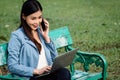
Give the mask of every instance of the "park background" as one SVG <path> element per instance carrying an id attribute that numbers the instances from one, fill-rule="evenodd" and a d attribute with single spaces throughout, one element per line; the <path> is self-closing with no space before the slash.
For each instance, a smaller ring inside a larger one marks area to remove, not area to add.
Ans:
<path id="1" fill-rule="evenodd" d="M 81 50 L 81 51 L 99 53 L 105 56 L 106 59 L 108 63 L 108 67 L 107 69 L 108 75 L 107 80 L 120 80 L 120 34 L 120 0 L 39 0 L 41 3 L 43 7 L 43 16 L 49 21 L 50 25 L 50 30 L 64 26 L 68 26 L 73 39 L 74 45 L 72 46 L 77 47 Z M 19 25 L 20 19 L 20 17 L 19 17 L 22 4 L 24 0 L 0 0 L 0 44 L 3 43 L 8 42 L 12 31 L 16 30 Z M 0 71 L 1 75 L 3 72 L 1 69 Z"/>

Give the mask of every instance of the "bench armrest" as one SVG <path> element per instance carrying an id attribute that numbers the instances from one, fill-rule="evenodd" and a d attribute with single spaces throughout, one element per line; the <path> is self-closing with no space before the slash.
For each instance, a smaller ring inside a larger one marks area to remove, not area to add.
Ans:
<path id="1" fill-rule="evenodd" d="M 83 52 L 79 50 L 78 50 L 76 54 L 76 56 L 73 62 L 70 67 L 70 69 L 72 73 L 72 76 L 74 74 L 75 70 L 75 63 L 78 62 L 83 63 L 83 67 L 86 72 L 89 71 L 89 65 L 93 64 L 93 63 L 97 66 L 95 67 L 99 67 L 99 65 L 102 69 L 102 71 L 101 71 L 103 75 L 102 74 L 103 78 L 106 78 L 107 74 L 107 63 L 103 55 L 97 53 L 93 53 Z M 68 46 L 65 48 L 67 52 L 68 51 L 75 49 L 70 46 Z"/>

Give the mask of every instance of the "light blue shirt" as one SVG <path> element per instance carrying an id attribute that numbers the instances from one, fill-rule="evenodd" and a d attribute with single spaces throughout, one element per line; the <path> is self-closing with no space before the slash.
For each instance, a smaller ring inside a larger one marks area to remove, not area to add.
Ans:
<path id="1" fill-rule="evenodd" d="M 10 40 L 8 46 L 8 67 L 9 71 L 13 74 L 13 76 L 19 77 L 23 77 L 26 79 L 24 80 L 29 80 L 29 78 L 33 76 L 33 70 L 37 67 L 39 56 L 39 52 L 37 48 L 33 42 L 26 36 L 23 30 L 23 28 L 19 28 L 19 29 L 13 32 L 12 32 Z M 41 41 L 44 48 L 48 64 L 49 65 L 51 65 L 54 59 L 58 54 L 52 41 L 49 43 L 46 42 L 43 37 L 40 31 L 40 28 L 38 28 L 37 31 L 38 31 L 39 37 Z"/>

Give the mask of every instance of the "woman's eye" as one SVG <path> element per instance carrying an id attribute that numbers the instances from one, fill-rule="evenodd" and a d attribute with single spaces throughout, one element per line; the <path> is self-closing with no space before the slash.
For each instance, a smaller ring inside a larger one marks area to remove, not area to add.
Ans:
<path id="1" fill-rule="evenodd" d="M 34 17 L 30 19 L 34 20 L 37 18 Z"/>
<path id="2" fill-rule="evenodd" d="M 39 19 L 43 18 L 41 17 L 40 15 Z"/>

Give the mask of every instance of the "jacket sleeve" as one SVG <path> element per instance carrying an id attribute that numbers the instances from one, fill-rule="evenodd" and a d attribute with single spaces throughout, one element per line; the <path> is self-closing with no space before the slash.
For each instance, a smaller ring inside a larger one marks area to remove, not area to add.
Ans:
<path id="1" fill-rule="evenodd" d="M 56 49 L 54 44 L 52 40 L 50 40 L 50 43 L 45 42 L 46 46 L 50 51 L 52 59 L 53 61 L 55 57 L 59 55 L 58 54 L 57 49 Z"/>
<path id="2" fill-rule="evenodd" d="M 19 64 L 19 55 L 20 53 L 19 52 L 21 47 L 21 43 L 19 37 L 18 39 L 18 35 L 12 33 L 8 46 L 8 68 L 10 72 L 18 75 L 25 76 L 33 76 L 33 70 L 35 70 L 31 67 L 29 67 L 22 65 Z"/>

